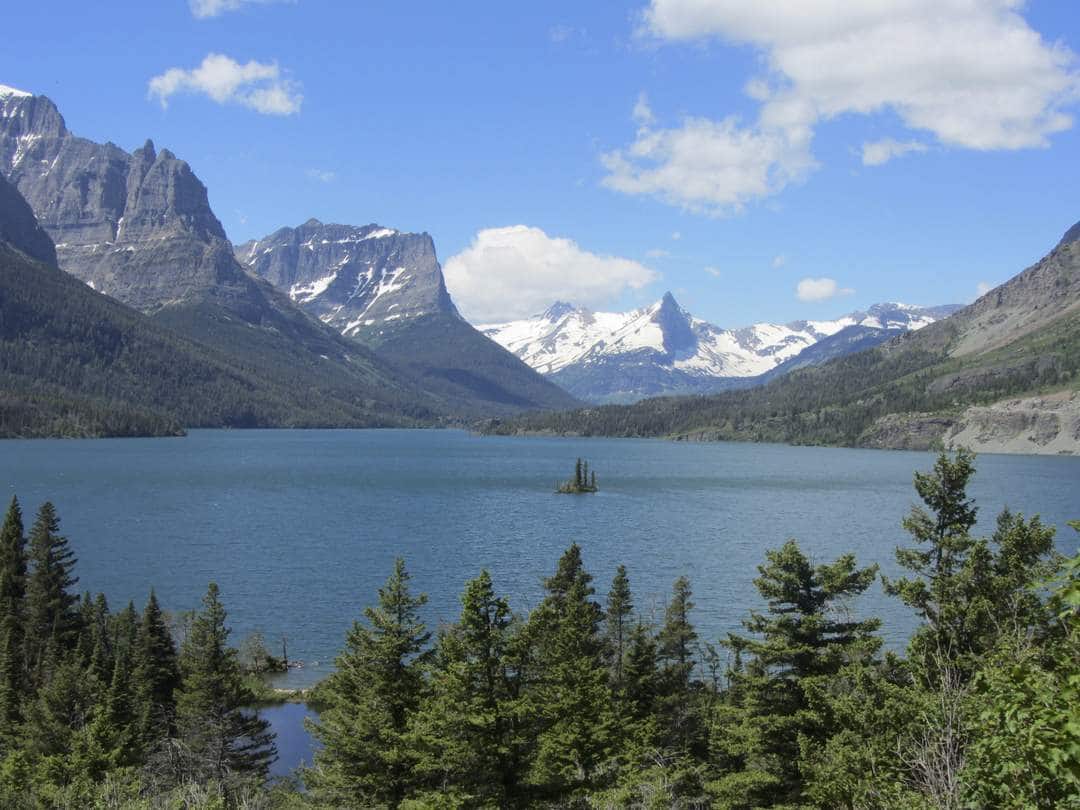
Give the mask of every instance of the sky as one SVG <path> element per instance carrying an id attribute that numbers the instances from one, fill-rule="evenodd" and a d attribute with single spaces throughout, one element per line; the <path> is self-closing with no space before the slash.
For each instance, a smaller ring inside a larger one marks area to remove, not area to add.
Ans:
<path id="1" fill-rule="evenodd" d="M 75 134 L 133 149 L 149 138 L 187 160 L 208 188 L 211 204 L 234 243 L 311 219 L 431 233 L 459 309 L 474 322 L 492 322 L 536 314 L 558 298 L 604 310 L 642 306 L 670 291 L 692 314 L 722 326 L 834 316 L 883 300 L 921 304 L 966 303 L 1040 259 L 1080 216 L 1080 60 L 1080 7 L 1072 0 L 612 0 L 601 2 L 331 2 L 327 0 L 176 0 L 83 3 L 42 1 L 5 8 L 5 47 L 0 53 L 0 83 L 53 98 Z"/>

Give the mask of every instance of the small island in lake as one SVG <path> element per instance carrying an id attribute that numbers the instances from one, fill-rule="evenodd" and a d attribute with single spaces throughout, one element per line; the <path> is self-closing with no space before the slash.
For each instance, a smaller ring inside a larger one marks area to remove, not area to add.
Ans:
<path id="1" fill-rule="evenodd" d="M 596 493 L 598 489 L 595 471 L 590 473 L 587 461 L 578 458 L 576 462 L 574 478 L 556 486 L 556 494 L 579 494 Z"/>

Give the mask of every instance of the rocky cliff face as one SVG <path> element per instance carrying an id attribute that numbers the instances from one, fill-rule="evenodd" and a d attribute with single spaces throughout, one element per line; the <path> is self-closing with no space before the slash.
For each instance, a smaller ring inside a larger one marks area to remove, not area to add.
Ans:
<path id="1" fill-rule="evenodd" d="M 954 321 L 956 337 L 950 353 L 958 357 L 981 353 L 999 347 L 1035 331 L 1066 314 L 1080 312 L 1080 240 L 1080 222 L 1071 228 L 1055 249 L 1038 262 L 1007 282 L 992 290 L 962 311 Z"/>
<path id="2" fill-rule="evenodd" d="M 59 111 L 48 98 L 9 90 L 0 91 L 0 172 L 17 187 L 55 243 L 60 266 L 98 291 L 147 312 L 172 304 L 212 301 L 256 324 L 275 307 L 236 261 L 221 225 L 209 206 L 206 189 L 186 163 L 167 150 L 156 151 L 151 141 L 130 154 L 110 143 L 98 144 L 70 133 Z"/>
<path id="3" fill-rule="evenodd" d="M 297 228 L 282 228 L 269 236 L 237 247 L 235 256 L 255 274 L 286 293 L 295 302 L 344 335 L 352 337 L 376 334 L 397 323 L 435 314 L 458 316 L 446 288 L 430 235 L 405 233 L 377 225 L 357 226 L 321 223 L 313 218 Z"/>
<path id="4" fill-rule="evenodd" d="M 37 222 L 29 205 L 12 185 L 0 175 L 0 243 L 6 243 L 34 259 L 53 265 L 57 264 L 56 254 L 52 241 Z"/>

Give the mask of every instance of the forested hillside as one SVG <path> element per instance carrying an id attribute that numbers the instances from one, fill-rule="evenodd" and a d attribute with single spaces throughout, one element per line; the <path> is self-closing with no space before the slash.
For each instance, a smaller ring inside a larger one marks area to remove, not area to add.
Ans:
<path id="1" fill-rule="evenodd" d="M 351 380 L 333 381 L 319 369 L 281 363 L 272 358 L 242 363 L 183 337 L 96 291 L 58 269 L 36 261 L 5 244 L 0 244 L 0 437 L 165 435 L 181 432 L 184 427 L 213 426 L 251 427 L 266 426 L 312 427 L 330 425 L 362 427 L 414 424 L 434 418 L 417 394 L 385 385 L 373 371 L 367 397 L 358 396 Z M 220 326 L 239 343 L 251 328 L 225 322 Z M 278 369 L 276 374 L 266 373 L 266 366 Z"/>

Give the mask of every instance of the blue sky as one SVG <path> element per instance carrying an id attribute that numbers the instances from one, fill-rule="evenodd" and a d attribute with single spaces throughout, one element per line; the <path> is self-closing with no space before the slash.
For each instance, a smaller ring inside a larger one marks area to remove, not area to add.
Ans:
<path id="1" fill-rule="evenodd" d="M 196 0 L 156 0 L 152 3 L 36 3 L 5 9 L 6 44 L 0 55 L 0 83 L 51 96 L 76 134 L 134 149 L 148 137 L 192 163 L 230 237 L 237 243 L 310 218 L 430 232 L 446 267 L 451 290 L 467 315 L 481 321 L 520 316 L 557 297 L 616 309 L 646 303 L 670 289 L 692 313 L 723 326 L 839 314 L 884 299 L 927 304 L 970 301 L 980 284 L 1001 282 L 1042 256 L 1080 215 L 1080 133 L 1070 119 L 1077 111 L 1080 12 L 1072 2 L 982 0 L 890 0 L 848 4 L 826 0 L 486 3 Z"/>

